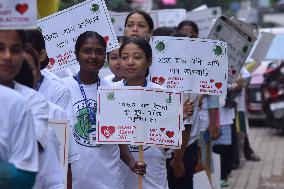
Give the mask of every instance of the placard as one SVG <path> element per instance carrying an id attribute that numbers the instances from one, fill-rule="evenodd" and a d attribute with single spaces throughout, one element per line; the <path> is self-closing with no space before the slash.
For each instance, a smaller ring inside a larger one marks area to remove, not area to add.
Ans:
<path id="1" fill-rule="evenodd" d="M 183 114 L 183 93 L 177 92 L 177 93 L 162 89 L 157 89 L 137 87 L 120 87 L 116 88 L 110 87 L 99 87 L 98 94 L 97 132 L 97 144 L 116 144 L 149 145 L 154 145 L 166 147 L 173 147 L 178 148 L 181 144 L 181 135 L 183 128 L 182 116 Z"/>
<path id="2" fill-rule="evenodd" d="M 186 16 L 186 10 L 184 9 L 164 9 L 162 10 L 153 10 L 149 12 L 149 13 L 153 19 L 154 16 L 152 15 L 157 14 L 158 21 L 157 26 L 158 27 L 164 27 L 162 26 L 170 27 L 174 27 L 178 26 L 178 25 L 181 21 L 185 20 Z"/>
<path id="3" fill-rule="evenodd" d="M 228 57 L 229 69 L 228 67 L 229 73 L 228 82 L 233 83 L 237 78 L 239 74 L 241 69 L 245 62 L 251 50 L 253 45 L 256 40 L 256 38 L 253 34 L 249 33 L 248 33 L 241 28 L 240 28 L 227 18 L 223 16 L 219 17 L 216 22 L 213 27 L 212 27 L 208 36 L 209 39 L 215 39 L 223 41 L 228 43 Z"/>
<path id="4" fill-rule="evenodd" d="M 206 10 L 190 11 L 186 12 L 186 19 L 194 21 L 198 26 L 199 32 L 199 37 L 201 38 L 205 38 L 208 36 L 210 29 L 214 24 L 214 21 L 223 14 L 220 7 L 211 7 L 213 8 L 204 9 Z"/>
<path id="5" fill-rule="evenodd" d="M 36 29 L 37 27 L 37 5 L 36 0 L 1 0 L 0 3 L 0 30 L 8 30 L 15 29 L 13 30 L 19 29 L 17 30 L 24 29 Z"/>
<path id="6" fill-rule="evenodd" d="M 68 162 L 69 143 L 69 127 L 67 121 L 59 120 L 48 120 L 48 126 L 52 128 L 55 132 L 56 135 L 59 142 L 59 150 L 60 164 L 61 164 L 64 171 L 66 177 L 64 178 L 67 178 Z"/>
<path id="7" fill-rule="evenodd" d="M 111 23 L 105 3 L 103 0 L 88 0 L 81 3 L 59 12 L 39 20 L 38 23 L 39 27 L 43 33 L 46 44 L 47 51 L 50 61 L 48 67 L 51 71 L 55 71 L 63 69 L 72 65 L 76 64 L 77 62 L 74 52 L 75 48 L 75 43 L 78 36 L 82 33 L 86 31 L 95 31 L 102 35 L 107 43 L 107 52 L 119 48 L 116 36 Z"/>
<path id="8" fill-rule="evenodd" d="M 153 37 L 151 40 L 151 44 L 153 51 L 153 63 L 150 68 L 150 75 L 151 81 L 171 90 L 180 91 L 188 91 L 192 93 L 216 95 L 222 95 L 226 94 L 227 90 L 228 59 L 227 56 L 227 46 L 225 42 L 215 40 L 181 37 Z"/>

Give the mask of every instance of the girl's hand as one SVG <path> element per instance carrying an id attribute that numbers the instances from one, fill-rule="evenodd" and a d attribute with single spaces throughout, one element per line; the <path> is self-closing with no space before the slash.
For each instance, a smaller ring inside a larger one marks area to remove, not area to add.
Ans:
<path id="1" fill-rule="evenodd" d="M 183 118 L 184 120 L 191 117 L 193 113 L 194 109 L 194 102 L 189 100 L 188 98 L 184 103 L 183 110 Z"/>
<path id="2" fill-rule="evenodd" d="M 146 170 L 147 164 L 143 162 L 143 163 L 136 161 L 134 163 L 130 165 L 130 169 L 135 173 L 142 176 L 146 174 Z"/>

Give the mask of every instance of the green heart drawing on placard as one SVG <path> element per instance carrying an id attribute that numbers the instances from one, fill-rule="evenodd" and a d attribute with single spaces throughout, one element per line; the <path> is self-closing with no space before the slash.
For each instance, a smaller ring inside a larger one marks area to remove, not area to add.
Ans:
<path id="1" fill-rule="evenodd" d="M 165 43 L 162 41 L 158 41 L 156 44 L 156 45 L 155 49 L 160 52 L 164 51 L 166 47 Z"/>
<path id="2" fill-rule="evenodd" d="M 99 10 L 99 5 L 97 4 L 93 4 L 91 10 L 91 11 L 96 12 L 100 11 Z"/>
<path id="3" fill-rule="evenodd" d="M 217 15 L 218 11 L 217 13 L 217 10 L 213 10 L 212 13 L 212 15 Z"/>
<path id="4" fill-rule="evenodd" d="M 107 99 L 110 101 L 114 101 L 115 99 L 115 95 L 114 91 L 107 94 Z"/>
<path id="5" fill-rule="evenodd" d="M 218 45 L 216 45 L 215 47 L 214 45 L 213 51 L 216 56 L 221 56 L 223 53 L 222 47 Z"/>
<path id="6" fill-rule="evenodd" d="M 114 24 L 115 23 L 115 19 L 113 18 L 111 18 L 111 22 Z"/>
<path id="7" fill-rule="evenodd" d="M 216 28 L 216 31 L 219 32 L 222 30 L 222 25 L 218 25 Z"/>

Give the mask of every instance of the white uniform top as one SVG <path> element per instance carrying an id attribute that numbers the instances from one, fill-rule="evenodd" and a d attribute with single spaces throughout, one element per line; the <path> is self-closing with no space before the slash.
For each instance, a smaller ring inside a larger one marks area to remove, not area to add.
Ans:
<path id="1" fill-rule="evenodd" d="M 40 152 L 40 167 L 39 171 L 36 176 L 36 180 L 33 189 L 65 189 L 65 185 L 64 182 L 65 182 L 64 173 L 61 167 L 59 157 L 59 143 L 54 132 L 51 128 L 48 128 L 48 142 L 47 146 L 45 150 Z"/>
<path id="2" fill-rule="evenodd" d="M 91 125 L 89 121 L 89 115 L 88 110 L 85 105 L 79 86 L 77 82 L 72 76 L 68 78 L 64 78 L 63 81 L 65 85 L 70 91 L 72 100 L 73 108 L 73 120 L 75 120 L 74 124 L 73 133 L 81 158 L 79 161 L 72 163 L 72 173 L 73 189 L 108 189 L 113 188 L 118 189 L 122 189 L 121 183 L 120 170 L 120 153 L 118 145 L 102 145 L 98 147 L 92 147 L 89 142 L 89 134 Z M 97 106 L 97 88 L 98 86 L 97 83 L 90 85 L 82 85 L 88 101 L 90 108 L 96 112 Z M 100 84 L 102 86 L 107 85 L 107 82 L 101 79 Z"/>
<path id="3" fill-rule="evenodd" d="M 153 146 L 143 146 L 144 154 L 144 160 L 147 165 L 147 172 L 145 176 L 143 178 L 143 189 L 167 189 L 168 187 L 167 177 L 166 160 L 166 155 L 164 151 L 164 149 Z M 133 189 L 138 188 L 138 175 L 132 172 L 128 167 L 124 165 L 122 170 L 123 172 L 125 185 L 125 189 Z M 138 146 L 130 145 L 129 148 L 135 160 L 139 160 L 139 153 Z M 154 83 L 148 81 L 147 83 L 147 87 L 152 88 L 161 88 L 161 86 Z M 118 82 L 114 83 L 115 86 L 124 86 L 123 80 Z"/>
<path id="4" fill-rule="evenodd" d="M 219 100 L 220 102 L 220 109 L 219 107 L 220 115 L 220 123 L 221 127 L 223 125 L 230 125 L 234 123 L 235 116 L 235 112 L 234 108 L 225 108 L 225 102 L 226 96 L 220 96 Z"/>
<path id="5" fill-rule="evenodd" d="M 31 172 L 37 172 L 39 168 L 39 163 L 38 150 L 33 120 L 31 112 L 27 102 L 22 95 L 13 90 L 6 87 L 0 85 L 0 99 L 1 103 L 0 116 L 0 162 L 7 162 L 11 163 L 18 169 Z"/>
<path id="6" fill-rule="evenodd" d="M 48 139 L 48 104 L 45 98 L 40 94 L 36 91 L 30 88 L 20 84 L 16 82 L 14 82 L 15 84 L 14 89 L 19 92 L 25 97 L 28 102 L 28 104 L 31 108 L 32 115 L 34 120 L 35 128 L 37 139 L 43 148 L 47 147 Z"/>

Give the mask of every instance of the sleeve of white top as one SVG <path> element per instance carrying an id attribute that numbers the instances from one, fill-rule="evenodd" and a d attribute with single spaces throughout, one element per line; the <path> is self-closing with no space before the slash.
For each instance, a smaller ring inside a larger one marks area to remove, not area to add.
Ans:
<path id="1" fill-rule="evenodd" d="M 39 168 L 39 160 L 37 142 L 34 128 L 34 124 L 32 115 L 29 109 L 25 106 L 18 106 L 17 110 L 13 114 L 17 116 L 9 119 L 11 120 L 15 120 L 15 123 L 10 135 L 10 145 L 11 155 L 9 159 L 9 162 L 15 165 L 17 169 L 33 172 L 37 172 Z M 16 104 L 19 105 L 21 104 Z"/>

